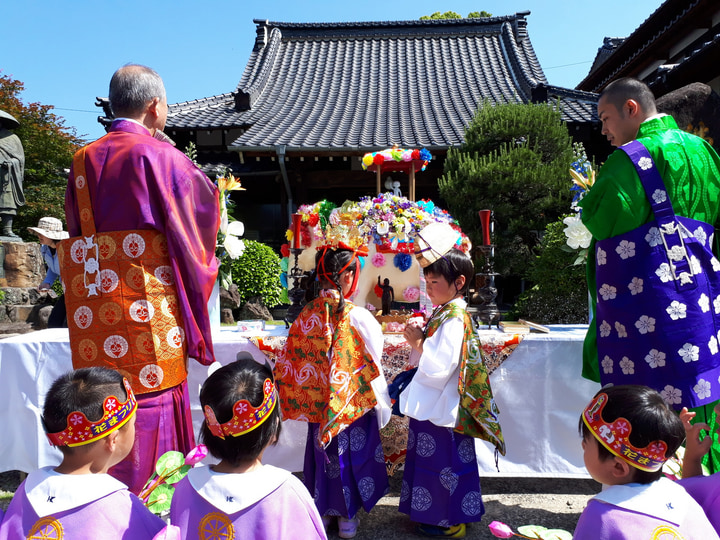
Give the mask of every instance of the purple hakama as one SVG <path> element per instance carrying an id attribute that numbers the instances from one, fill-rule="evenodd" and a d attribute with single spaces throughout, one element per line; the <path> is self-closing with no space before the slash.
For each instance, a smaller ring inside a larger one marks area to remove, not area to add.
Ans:
<path id="1" fill-rule="evenodd" d="M 264 465 L 258 469 L 245 473 L 232 474 L 216 473 L 208 467 L 198 467 L 191 470 L 186 478 L 178 483 L 173 497 L 170 517 L 172 524 L 181 528 L 181 540 L 206 540 L 224 538 L 231 538 L 235 540 L 274 540 L 290 538 L 312 539 L 327 539 L 320 516 L 302 482 L 289 472 L 269 465 Z"/>
<path id="2" fill-rule="evenodd" d="M 354 518 L 361 506 L 368 513 L 386 493 L 389 485 L 378 425 L 375 411 L 373 409 L 354 422 L 331 441 L 324 451 L 318 442 L 319 423 L 310 423 L 309 425 L 303 472 L 305 485 L 313 496 L 317 508 L 322 516 L 338 516 L 348 518 Z"/>
<path id="3" fill-rule="evenodd" d="M 127 457 L 120 463 L 110 469 L 108 473 L 127 485 L 131 492 L 138 494 L 152 475 L 158 458 L 168 451 L 174 450 L 186 454 L 195 446 L 187 381 L 175 387 L 158 392 L 137 395 L 138 407 L 135 428 L 135 443 Z"/>
<path id="4" fill-rule="evenodd" d="M 631 540 L 673 538 L 715 540 L 718 536 L 699 504 L 677 483 L 663 477 L 649 484 L 630 484 L 610 486 L 589 501 L 579 520 L 573 536 L 573 540 Z"/>
<path id="5" fill-rule="evenodd" d="M 127 490 L 125 485 L 106 474 L 65 475 L 53 471 L 53 467 L 46 467 L 29 474 L 27 478 L 19 487 L 0 525 L 0 540 L 54 538 L 63 538 L 75 540 L 96 540 L 102 538 L 133 540 L 149 540 L 166 528 L 163 520 L 151 513 L 138 498 Z"/>
<path id="6" fill-rule="evenodd" d="M 484 507 L 481 496 L 479 475 L 473 438 L 456 432 L 451 428 L 439 427 L 428 421 L 420 421 L 410 417 L 407 451 L 400 498 L 399 511 L 409 515 L 412 521 L 419 523 L 449 527 L 459 524 L 480 521 L 484 513 Z"/>

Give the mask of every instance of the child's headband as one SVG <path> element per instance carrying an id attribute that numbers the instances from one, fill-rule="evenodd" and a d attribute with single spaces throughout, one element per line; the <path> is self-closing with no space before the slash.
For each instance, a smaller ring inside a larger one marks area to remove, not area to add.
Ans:
<path id="1" fill-rule="evenodd" d="M 123 378 L 123 384 L 127 393 L 127 398 L 125 402 L 120 402 L 116 396 L 108 396 L 103 403 L 103 415 L 101 419 L 95 422 L 90 421 L 83 413 L 75 411 L 69 414 L 67 418 L 67 427 L 61 432 L 46 434 L 52 446 L 65 446 L 72 447 L 84 445 L 101 439 L 123 426 L 130 419 L 137 409 L 137 402 L 127 378 Z"/>
<path id="2" fill-rule="evenodd" d="M 221 424 L 217 421 L 214 411 L 209 405 L 205 405 L 204 409 L 204 413 L 209 430 L 215 436 L 224 440 L 226 436 L 236 437 L 242 435 L 251 431 L 258 427 L 269 417 L 275 406 L 277 401 L 277 393 L 275 390 L 275 385 L 270 378 L 266 378 L 263 385 L 264 398 L 260 406 L 255 407 L 248 401 L 244 399 L 238 400 L 233 407 L 233 417 L 228 422 Z"/>
<path id="3" fill-rule="evenodd" d="M 637 448 L 630 443 L 629 438 L 632 428 L 630 422 L 621 416 L 611 423 L 606 423 L 602 417 L 602 412 L 608 400 L 607 394 L 600 392 L 585 409 L 582 415 L 583 421 L 599 442 L 613 454 L 622 459 L 632 466 L 643 471 L 654 472 L 660 470 L 667 459 L 665 455 L 667 451 L 667 444 L 660 440 L 652 442 L 642 449 Z"/>

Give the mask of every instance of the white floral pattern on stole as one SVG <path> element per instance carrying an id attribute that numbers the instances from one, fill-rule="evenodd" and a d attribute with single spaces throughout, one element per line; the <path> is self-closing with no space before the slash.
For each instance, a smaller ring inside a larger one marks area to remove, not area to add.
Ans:
<path id="1" fill-rule="evenodd" d="M 656 350 L 658 349 L 653 349 L 645 356 L 645 360 L 649 365 L 652 368 L 664 367 L 666 363 L 665 361 L 666 357 L 666 353 Z"/>
<path id="2" fill-rule="evenodd" d="M 646 156 L 643 156 L 638 160 L 637 165 L 643 170 L 647 170 L 651 168 L 653 164 L 652 159 Z"/>
<path id="3" fill-rule="evenodd" d="M 657 188 L 652 195 L 653 200 L 656 204 L 660 204 L 666 201 L 667 199 L 667 194 L 665 190 L 658 189 Z"/>

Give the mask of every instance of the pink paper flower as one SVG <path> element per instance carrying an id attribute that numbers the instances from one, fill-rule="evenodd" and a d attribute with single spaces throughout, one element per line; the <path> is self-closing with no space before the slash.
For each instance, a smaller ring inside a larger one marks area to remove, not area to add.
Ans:
<path id="1" fill-rule="evenodd" d="M 372 258 L 372 263 L 374 266 L 379 268 L 384 266 L 386 264 L 386 260 L 384 254 L 380 253 L 376 253 Z"/>
<path id="2" fill-rule="evenodd" d="M 185 460 L 185 464 L 188 465 L 193 466 L 203 460 L 207 456 L 208 452 L 207 447 L 201 444 L 193 448 L 186 456 Z"/>
<path id="3" fill-rule="evenodd" d="M 498 521 L 492 521 L 488 526 L 492 535 L 498 538 L 511 538 L 515 535 L 510 527 L 503 523 Z"/>
<path id="4" fill-rule="evenodd" d="M 418 287 L 412 286 L 408 286 L 410 287 L 405 288 L 403 292 L 403 296 L 406 301 L 411 302 L 418 302 L 420 295 L 420 291 Z"/>

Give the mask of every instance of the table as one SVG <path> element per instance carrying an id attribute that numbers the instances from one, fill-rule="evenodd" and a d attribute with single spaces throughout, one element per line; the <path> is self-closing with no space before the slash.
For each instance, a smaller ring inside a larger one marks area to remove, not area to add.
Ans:
<path id="1" fill-rule="evenodd" d="M 509 358 L 492 372 L 491 380 L 508 449 L 507 455 L 499 460 L 499 473 L 495 468 L 493 449 L 488 443 L 477 441 L 479 468 L 483 476 L 523 476 L 586 477 L 577 427 L 580 412 L 600 386 L 580 378 L 582 342 L 587 326 L 553 325 L 549 334 L 527 334 Z M 60 463 L 60 452 L 48 444 L 40 420 L 44 394 L 57 376 L 71 369 L 70 352 L 67 329 L 49 329 L 0 340 L 0 471 L 15 470 L 29 472 L 39 467 Z M 307 425 L 293 421 L 285 421 L 279 444 L 266 452 L 264 462 L 301 471 Z M 233 361 L 239 351 L 249 351 L 257 361 L 264 361 L 264 355 L 244 334 L 225 328 L 212 333 L 216 357 L 222 365 Z M 202 417 L 198 396 L 200 387 L 207 375 L 208 368 L 193 361 L 189 367 L 189 386 L 194 426 L 197 434 Z M 481 331 L 481 338 L 488 339 L 499 334 L 494 331 Z M 279 327 L 273 333 L 283 333 L 285 328 Z"/>

